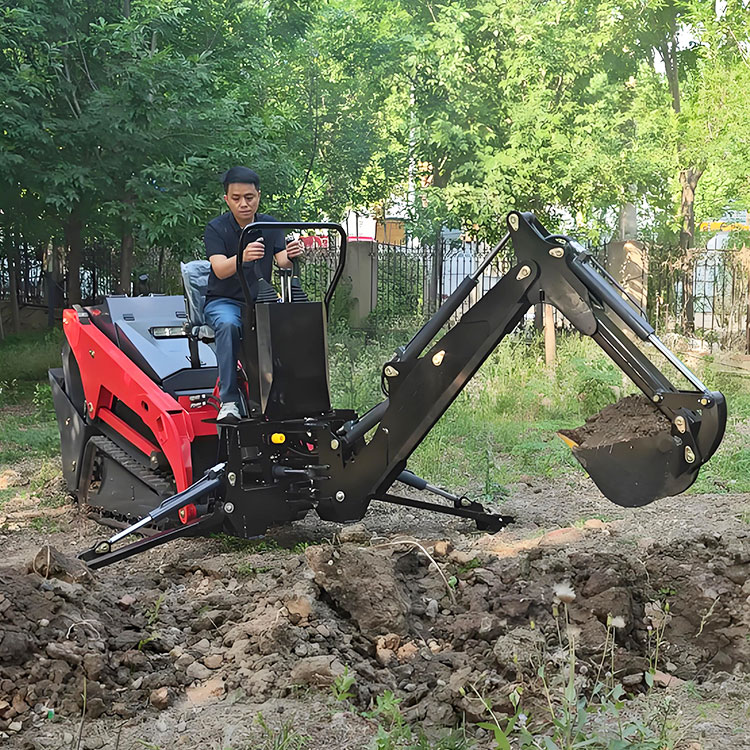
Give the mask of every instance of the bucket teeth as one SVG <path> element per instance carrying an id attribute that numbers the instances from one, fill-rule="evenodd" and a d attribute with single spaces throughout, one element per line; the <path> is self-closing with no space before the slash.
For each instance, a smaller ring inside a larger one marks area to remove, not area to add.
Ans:
<path id="1" fill-rule="evenodd" d="M 577 443 L 569 437 L 558 431 L 557 435 L 570 449 L 579 448 L 579 444 Z"/>

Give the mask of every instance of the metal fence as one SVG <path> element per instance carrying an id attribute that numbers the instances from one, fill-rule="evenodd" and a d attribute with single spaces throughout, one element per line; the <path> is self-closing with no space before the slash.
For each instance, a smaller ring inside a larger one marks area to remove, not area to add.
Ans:
<path id="1" fill-rule="evenodd" d="M 659 248 L 648 253 L 642 282 L 648 289 L 648 315 L 659 332 L 676 332 L 690 337 L 696 347 L 750 352 L 750 250 L 724 250 L 706 249 L 694 251 L 689 263 L 668 260 L 678 255 Z M 382 321 L 408 316 L 426 318 L 451 294 L 465 277 L 473 273 L 492 248 L 486 242 L 446 237 L 437 246 L 412 241 L 402 245 L 372 243 L 371 271 L 378 279 L 371 286 L 371 302 L 376 319 Z M 65 278 L 52 279 L 45 269 L 45 250 L 21 243 L 15 262 L 16 292 L 20 305 L 48 305 L 50 299 L 57 307 L 65 305 Z M 153 248 L 141 256 L 134 270 L 133 293 L 181 293 L 179 262 L 186 259 L 183 250 L 175 248 Z M 118 251 L 99 242 L 84 247 L 81 266 L 81 286 L 84 303 L 90 304 L 116 291 L 119 278 Z M 301 270 L 302 283 L 311 298 L 321 299 L 335 271 L 338 253 L 335 237 L 330 237 L 330 244 L 308 247 Z M 460 314 L 490 288 L 513 265 L 512 252 L 494 260 L 483 275 L 475 293 L 465 302 Z M 3 255 L 0 259 L 0 299 L 9 299 L 11 259 Z M 346 285 L 345 281 L 333 302 L 338 314 L 346 316 Z M 607 245 L 589 248 L 605 268 L 609 262 Z M 556 315 L 556 325 L 565 325 L 562 316 Z M 149 281 L 139 281 L 146 274 Z"/>
<path id="2" fill-rule="evenodd" d="M 739 249 L 708 249 L 695 253 L 687 263 L 666 260 L 650 263 L 649 285 L 649 313 L 654 324 L 659 330 L 679 332 L 689 336 L 707 350 L 717 349 L 750 352 L 750 266 L 747 248 Z"/>

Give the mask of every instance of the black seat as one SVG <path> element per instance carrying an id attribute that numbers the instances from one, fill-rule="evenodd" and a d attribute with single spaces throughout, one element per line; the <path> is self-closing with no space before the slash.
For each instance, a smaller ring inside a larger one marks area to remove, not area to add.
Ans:
<path id="1" fill-rule="evenodd" d="M 187 318 L 186 331 L 191 338 L 210 344 L 214 343 L 215 335 L 213 330 L 206 322 L 204 312 L 209 275 L 211 266 L 209 260 L 196 260 L 180 264 L 181 272 L 185 293 Z"/>

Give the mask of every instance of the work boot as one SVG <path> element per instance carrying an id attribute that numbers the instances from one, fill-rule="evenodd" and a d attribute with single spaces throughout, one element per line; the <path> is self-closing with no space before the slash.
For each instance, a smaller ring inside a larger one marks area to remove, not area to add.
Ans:
<path id="1" fill-rule="evenodd" d="M 216 420 L 218 423 L 229 424 L 235 424 L 240 421 L 241 416 L 236 402 L 226 402 L 222 404 Z"/>

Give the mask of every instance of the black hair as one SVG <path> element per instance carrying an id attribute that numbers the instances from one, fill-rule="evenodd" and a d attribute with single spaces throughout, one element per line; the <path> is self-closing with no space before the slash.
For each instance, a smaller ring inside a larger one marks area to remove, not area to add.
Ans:
<path id="1" fill-rule="evenodd" d="M 234 183 L 253 184 L 259 191 L 260 187 L 260 180 L 258 175 L 255 171 L 243 166 L 235 166 L 225 172 L 221 178 L 224 186 L 225 194 L 228 190 L 229 185 Z"/>

